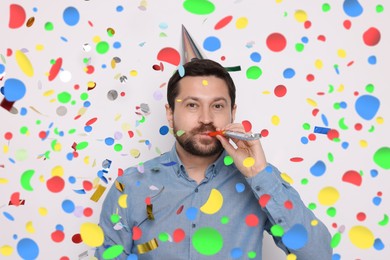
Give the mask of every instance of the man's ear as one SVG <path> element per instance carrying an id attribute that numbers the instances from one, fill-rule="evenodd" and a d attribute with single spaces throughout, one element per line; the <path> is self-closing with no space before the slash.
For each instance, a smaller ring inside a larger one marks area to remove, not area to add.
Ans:
<path id="1" fill-rule="evenodd" d="M 231 116 L 232 116 L 231 121 L 232 124 L 235 120 L 237 106 L 235 103 L 232 109 Z"/>
<path id="2" fill-rule="evenodd" d="M 170 127 L 173 128 L 173 112 L 170 106 L 168 105 L 170 104 L 166 104 L 165 106 L 166 112 L 166 117 Z"/>

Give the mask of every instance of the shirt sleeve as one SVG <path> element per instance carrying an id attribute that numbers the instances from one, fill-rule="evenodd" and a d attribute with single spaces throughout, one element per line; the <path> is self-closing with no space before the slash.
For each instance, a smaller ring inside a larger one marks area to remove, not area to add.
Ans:
<path id="1" fill-rule="evenodd" d="M 305 206 L 298 193 L 291 185 L 282 179 L 281 174 L 277 168 L 269 163 L 264 170 L 252 178 L 247 178 L 247 182 L 251 187 L 262 208 L 267 215 L 268 219 L 264 228 L 272 235 L 277 246 L 288 254 L 292 253 L 300 260 L 310 260 L 314 259 L 321 260 L 328 260 L 332 259 L 332 249 L 330 245 L 331 236 L 325 225 L 316 217 L 312 211 Z M 279 231 L 281 227 L 284 232 L 270 232 L 273 226 L 277 227 Z"/>
<path id="2" fill-rule="evenodd" d="M 115 245 L 119 245 L 123 246 L 123 251 L 116 259 L 125 260 L 130 253 L 130 251 L 133 245 L 132 234 L 132 229 L 129 225 L 127 219 L 127 213 L 129 210 L 128 205 L 129 198 L 126 198 L 127 207 L 125 209 L 122 204 L 120 206 L 118 202 L 121 195 L 127 196 L 126 191 L 126 187 L 125 185 L 122 191 L 113 183 L 103 203 L 101 212 L 100 216 L 99 225 L 102 229 L 104 233 L 104 241 L 102 245 L 96 248 L 95 255 L 98 259 L 104 259 L 103 256 L 104 251 L 108 248 Z M 121 183 L 121 177 L 118 177 L 116 182 Z"/>

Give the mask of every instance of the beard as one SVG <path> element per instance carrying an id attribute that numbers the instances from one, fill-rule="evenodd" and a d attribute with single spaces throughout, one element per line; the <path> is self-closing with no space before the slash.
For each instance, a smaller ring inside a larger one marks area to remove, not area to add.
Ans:
<path id="1" fill-rule="evenodd" d="M 199 134 L 210 131 L 216 131 L 216 128 L 211 124 L 203 124 L 180 136 L 176 134 L 178 130 L 174 124 L 173 128 L 174 134 L 177 141 L 182 148 L 189 153 L 196 156 L 207 157 L 216 155 L 222 152 L 223 148 L 222 144 L 215 138 L 205 140 L 203 139 L 197 140 L 196 135 Z"/>

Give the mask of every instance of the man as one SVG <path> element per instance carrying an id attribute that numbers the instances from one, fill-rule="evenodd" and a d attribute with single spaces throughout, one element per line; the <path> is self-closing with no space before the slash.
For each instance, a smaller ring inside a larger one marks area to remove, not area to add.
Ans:
<path id="1" fill-rule="evenodd" d="M 95 255 L 100 259 L 106 258 L 113 245 L 123 245 L 123 251 L 116 259 L 261 259 L 263 234 L 264 229 L 273 235 L 277 246 L 293 257 L 300 260 L 314 260 L 331 259 L 330 235 L 327 229 L 302 202 L 297 191 L 284 180 L 278 170 L 266 161 L 265 155 L 259 140 L 245 141 L 220 135 L 210 135 L 216 131 L 230 131 L 245 133 L 243 125 L 234 122 L 236 110 L 235 97 L 235 86 L 228 72 L 218 63 L 205 59 L 196 59 L 184 65 L 185 74 L 181 77 L 177 70 L 168 82 L 166 116 L 176 138 L 176 142 L 171 151 L 144 163 L 142 173 L 137 166 L 129 168 L 112 186 L 104 202 L 99 225 L 103 229 L 105 236 L 104 244 L 98 248 Z"/>

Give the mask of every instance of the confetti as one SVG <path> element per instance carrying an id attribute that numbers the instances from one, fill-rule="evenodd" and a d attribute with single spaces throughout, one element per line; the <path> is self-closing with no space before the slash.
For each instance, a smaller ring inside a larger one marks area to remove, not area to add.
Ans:
<path id="1" fill-rule="evenodd" d="M 209 227 L 204 227 L 197 229 L 194 233 L 192 237 L 192 244 L 196 251 L 202 255 L 211 256 L 216 254 L 222 249 L 224 241 L 222 236 L 219 232 L 219 231 L 213 228 Z"/>
<path id="2" fill-rule="evenodd" d="M 9 24 L 9 28 L 14 29 L 20 28 L 24 24 L 26 17 L 26 13 L 23 7 L 17 4 L 11 4 L 10 7 Z"/>
<path id="3" fill-rule="evenodd" d="M 100 226 L 94 223 L 86 222 L 80 225 L 80 233 L 82 241 L 87 245 L 91 247 L 97 247 L 102 245 L 104 241 L 104 233 Z"/>
<path id="4" fill-rule="evenodd" d="M 221 208 L 223 205 L 223 197 L 221 193 L 216 189 L 212 189 L 206 202 L 200 207 L 200 211 L 201 211 L 206 214 L 214 214 L 218 212 Z"/>

